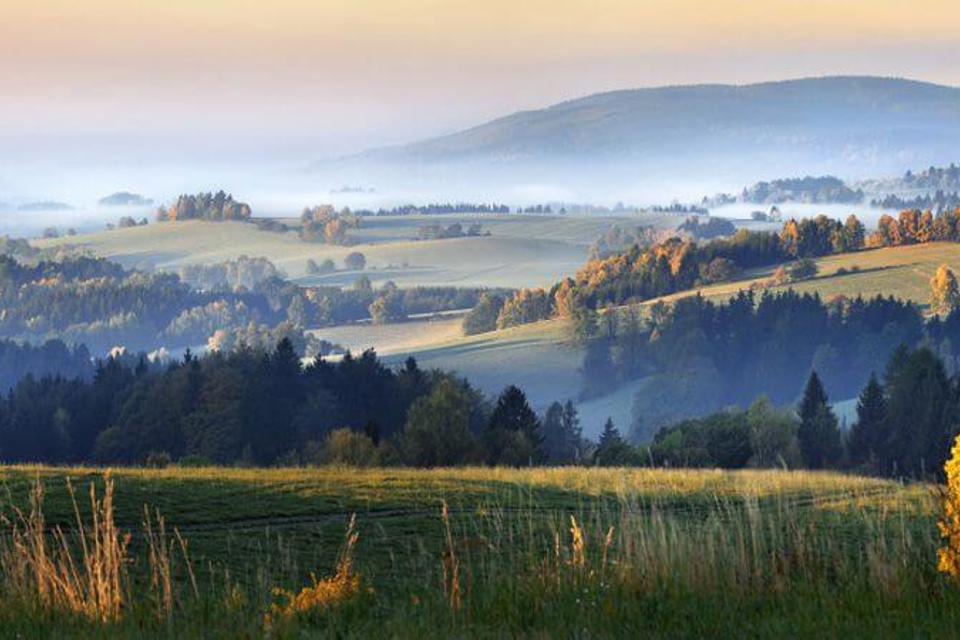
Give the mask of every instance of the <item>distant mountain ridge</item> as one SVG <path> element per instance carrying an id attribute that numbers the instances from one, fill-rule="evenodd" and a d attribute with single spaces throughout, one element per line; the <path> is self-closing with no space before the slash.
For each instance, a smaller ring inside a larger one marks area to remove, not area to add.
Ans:
<path id="1" fill-rule="evenodd" d="M 362 158 L 385 161 L 447 162 L 453 160 L 480 160 L 502 162 L 550 159 L 653 157 L 681 151 L 684 155 L 771 152 L 841 155 L 852 160 L 883 154 L 925 155 L 915 151 L 929 146 L 940 149 L 960 143 L 960 88 L 898 78 L 838 76 L 741 85 L 689 85 L 614 91 L 586 96 L 537 110 L 518 112 L 462 131 L 409 144 L 367 151 Z"/>

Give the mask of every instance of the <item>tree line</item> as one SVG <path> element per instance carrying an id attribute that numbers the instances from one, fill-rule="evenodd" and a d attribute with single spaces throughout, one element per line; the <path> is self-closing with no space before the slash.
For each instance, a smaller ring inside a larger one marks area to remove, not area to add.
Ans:
<path id="1" fill-rule="evenodd" d="M 274 350 L 246 349 L 197 357 L 188 354 L 180 361 L 165 365 L 126 355 L 98 361 L 92 376 L 26 375 L 0 402 L 0 459 L 9 462 L 136 464 L 168 462 L 265 465 L 331 462 L 433 466 L 474 463 L 516 465 L 585 461 L 587 449 L 573 404 L 554 404 L 542 418 L 533 411 L 520 388 L 508 387 L 492 401 L 464 380 L 446 372 L 421 370 L 412 358 L 396 370 L 384 365 L 371 350 L 355 357 L 348 353 L 337 363 L 318 358 L 305 368 L 289 340 L 281 340 Z"/>
<path id="2" fill-rule="evenodd" d="M 522 290 L 502 301 L 502 307 L 495 314 L 483 308 L 483 322 L 471 320 L 470 329 L 475 332 L 488 331 L 516 324 L 558 317 L 575 320 L 583 310 L 639 302 L 734 278 L 743 270 L 865 249 L 941 241 L 960 242 L 960 209 L 935 214 L 931 211 L 905 210 L 896 217 L 885 215 L 879 219 L 877 229 L 869 234 L 856 215 L 851 215 L 843 222 L 821 215 L 811 218 L 786 220 L 780 232 L 739 230 L 731 237 L 718 238 L 706 243 L 674 237 L 646 246 L 634 244 L 625 250 L 589 260 L 574 277 L 562 280 L 549 289 Z"/>
<path id="3" fill-rule="evenodd" d="M 0 391 L 5 392 L 27 375 L 38 377 L 57 375 L 73 378 L 87 379 L 94 372 L 90 353 L 85 346 L 69 347 L 61 340 L 51 340 L 38 345 L 3 339 L 0 342 Z"/>
<path id="4" fill-rule="evenodd" d="M 682 421 L 659 430 L 648 446 L 632 447 L 620 441 L 616 463 L 664 466 L 737 468 L 750 467 L 776 467 L 848 470 L 891 477 L 938 478 L 960 425 L 960 376 L 950 375 L 941 359 L 928 347 L 910 349 L 902 345 L 892 352 L 881 378 L 872 373 L 857 397 L 856 418 L 848 428 L 842 428 L 817 371 L 810 372 L 798 402 L 779 409 L 765 396 L 758 397 L 746 410 L 732 409 Z"/>
<path id="5" fill-rule="evenodd" d="M 509 205 L 495 203 L 432 203 L 424 205 L 415 205 L 411 204 L 388 208 L 382 208 L 375 210 L 363 209 L 356 212 L 359 216 L 388 216 L 421 215 L 477 214 L 507 214 L 511 212 Z"/>
<path id="6" fill-rule="evenodd" d="M 97 354 L 119 345 L 133 351 L 192 346 L 206 343 L 218 329 L 238 336 L 250 335 L 249 326 L 254 323 L 257 335 L 271 335 L 273 342 L 286 335 L 299 344 L 313 342 L 302 330 L 309 326 L 327 326 L 371 318 L 371 305 L 381 297 L 390 303 L 392 319 L 402 319 L 408 315 L 471 308 L 484 290 L 449 287 L 418 287 L 402 290 L 390 284 L 375 290 L 364 276 L 351 288 L 328 286 L 301 286 L 282 279 L 280 270 L 264 258 L 244 258 L 211 265 L 182 267 L 179 274 L 130 271 L 106 259 L 67 255 L 57 260 L 40 259 L 30 265 L 8 255 L 0 255 L 0 336 L 36 342 L 58 339 L 74 344 L 85 344 Z M 291 335 L 290 324 L 300 337 Z"/>
<path id="7" fill-rule="evenodd" d="M 609 419 L 597 443 L 584 439 L 574 403 L 554 402 L 539 416 L 518 387 L 508 386 L 496 399 L 489 399 L 463 379 L 440 370 L 422 371 L 411 357 L 399 368 L 386 367 L 371 350 L 333 363 L 319 358 L 304 367 L 290 342 L 282 339 L 274 350 L 245 349 L 163 364 L 128 355 L 106 358 L 75 374 L 24 375 L 0 401 L 0 458 L 5 462 L 132 464 L 207 464 L 282 465 L 319 464 L 442 466 L 478 464 L 518 466 L 566 464 L 744 468 L 773 467 L 852 470 L 895 477 L 929 478 L 940 470 L 960 425 L 960 381 L 929 346 L 894 349 L 880 378 L 872 373 L 859 395 L 854 424 L 842 429 L 818 372 L 808 374 L 799 401 L 778 406 L 762 394 L 745 409 L 727 409 L 660 427 L 648 445 L 631 445 Z M 43 346 L 71 358 L 62 345 Z M 11 346 L 0 344 L 6 360 Z"/>
<path id="8" fill-rule="evenodd" d="M 817 370 L 832 395 L 843 398 L 853 397 L 872 371 L 880 371 L 890 352 L 900 344 L 915 346 L 928 342 L 954 366 L 960 343 L 960 312 L 953 312 L 943 320 L 935 317 L 925 322 L 918 308 L 909 302 L 879 296 L 869 299 L 840 297 L 825 303 L 817 294 L 803 294 L 788 290 L 761 294 L 745 291 L 719 305 L 696 295 L 676 301 L 671 307 L 658 302 L 644 317 L 636 307 L 587 314 L 581 319 L 587 339 L 583 362 L 584 397 L 602 396 L 633 380 L 642 380 L 635 393 L 630 437 L 635 442 L 647 442 L 660 427 L 680 419 L 704 415 L 725 406 L 744 405 L 762 393 L 778 404 L 792 401 L 808 371 Z"/>
<path id="9" fill-rule="evenodd" d="M 252 214 L 251 208 L 248 204 L 234 200 L 232 195 L 220 190 L 215 193 L 203 192 L 194 195 L 188 194 L 181 194 L 174 203 L 168 207 L 160 207 L 156 213 L 156 220 L 162 222 L 171 222 L 189 220 L 226 221 L 230 220 L 246 222 L 250 221 Z"/>

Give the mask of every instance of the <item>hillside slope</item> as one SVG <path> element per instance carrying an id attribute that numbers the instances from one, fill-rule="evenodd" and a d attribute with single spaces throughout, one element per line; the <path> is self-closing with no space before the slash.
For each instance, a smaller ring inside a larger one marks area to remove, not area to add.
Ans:
<path id="1" fill-rule="evenodd" d="M 371 152 L 372 156 L 440 161 L 453 158 L 503 159 L 537 157 L 651 154 L 678 150 L 708 152 L 762 150 L 788 144 L 808 151 L 853 152 L 858 148 L 893 151 L 909 145 L 913 147 L 941 143 L 941 135 L 956 140 L 960 130 L 960 89 L 908 80 L 867 77 L 826 77 L 747 85 L 697 85 L 628 90 L 597 94 L 536 110 L 516 113 L 457 133 L 408 145 Z"/>
<path id="2" fill-rule="evenodd" d="M 623 90 L 587 96 L 535 110 L 519 112 L 443 136 L 385 148 L 313 166 L 317 174 L 373 183 L 383 188 L 417 188 L 454 197 L 462 193 L 501 197 L 544 192 L 559 198 L 612 202 L 617 199 L 650 204 L 675 198 L 695 200 L 712 193 L 737 189 L 756 180 L 790 176 L 833 174 L 851 180 L 901 174 L 909 168 L 952 163 L 960 142 L 960 88 L 908 80 L 869 77 L 826 77 L 746 85 L 696 85 Z"/>

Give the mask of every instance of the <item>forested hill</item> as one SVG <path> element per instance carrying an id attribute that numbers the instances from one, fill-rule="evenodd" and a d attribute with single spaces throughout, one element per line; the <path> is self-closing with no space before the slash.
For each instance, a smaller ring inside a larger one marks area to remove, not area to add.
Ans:
<path id="1" fill-rule="evenodd" d="M 443 162 L 456 159 L 510 161 L 553 159 L 579 160 L 633 156 L 647 160 L 661 157 L 668 163 L 678 152 L 686 158 L 705 155 L 771 153 L 780 156 L 858 159 L 862 162 L 899 155 L 900 160 L 948 161 L 949 152 L 960 140 L 960 89 L 910 80 L 872 77 L 825 77 L 745 85 L 693 85 L 625 90 L 596 94 L 536 110 L 518 112 L 463 131 L 407 145 L 369 151 L 364 157 L 373 160 L 410 160 Z"/>

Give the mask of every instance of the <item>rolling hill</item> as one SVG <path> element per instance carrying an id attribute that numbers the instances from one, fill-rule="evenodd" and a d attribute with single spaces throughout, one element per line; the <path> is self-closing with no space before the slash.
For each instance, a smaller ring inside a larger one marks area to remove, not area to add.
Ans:
<path id="1" fill-rule="evenodd" d="M 824 77 L 745 85 L 700 85 L 647 88 L 600 93 L 535 110 L 518 112 L 468 129 L 405 145 L 371 150 L 349 161 L 360 166 L 393 168 L 394 173 L 450 179 L 463 174 L 462 166 L 473 166 L 472 179 L 565 181 L 571 184 L 639 189 L 654 177 L 728 181 L 747 176 L 832 172 L 845 177 L 867 177 L 872 174 L 899 173 L 910 167 L 955 160 L 955 150 L 960 139 L 960 88 L 903 79 L 871 77 Z"/>

